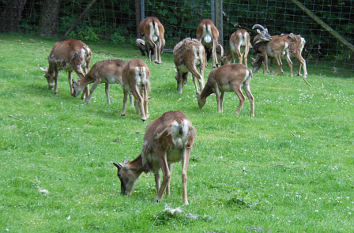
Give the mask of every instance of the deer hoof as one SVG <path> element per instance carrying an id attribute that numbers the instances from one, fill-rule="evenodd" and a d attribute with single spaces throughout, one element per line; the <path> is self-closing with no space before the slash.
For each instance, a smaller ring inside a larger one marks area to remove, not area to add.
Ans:
<path id="1" fill-rule="evenodd" d="M 124 118 L 125 114 L 126 113 L 121 113 L 121 117 L 122 115 Z"/>

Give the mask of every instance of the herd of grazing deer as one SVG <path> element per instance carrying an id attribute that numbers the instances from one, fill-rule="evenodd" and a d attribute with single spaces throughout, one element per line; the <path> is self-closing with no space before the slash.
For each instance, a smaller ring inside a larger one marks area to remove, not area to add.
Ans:
<path id="1" fill-rule="evenodd" d="M 263 72 L 268 74 L 268 58 L 275 58 L 278 66 L 275 75 L 279 72 L 283 72 L 282 67 L 281 56 L 285 56 L 290 68 L 290 72 L 292 77 L 292 62 L 289 56 L 293 56 L 300 62 L 298 75 L 301 75 L 301 66 L 303 70 L 305 79 L 307 75 L 306 63 L 301 54 L 306 40 L 299 35 L 291 33 L 271 36 L 266 28 L 259 24 L 255 24 L 252 29 L 256 29 L 257 33 L 251 44 L 250 34 L 244 29 L 238 30 L 231 34 L 229 42 L 230 49 L 225 56 L 222 46 L 218 44 L 219 34 L 218 30 L 210 19 L 203 19 L 197 27 L 196 39 L 186 38 L 178 43 L 174 48 L 173 53 L 176 70 L 177 90 L 181 94 L 189 73 L 192 73 L 199 108 L 203 107 L 208 96 L 215 93 L 217 102 L 217 111 L 222 112 L 224 92 L 235 92 L 240 101 L 235 114 L 240 114 L 245 98 L 240 88 L 243 88 L 250 102 L 251 110 L 250 116 L 254 117 L 254 98 L 250 89 L 250 84 L 252 77 L 252 71 L 247 66 L 247 58 L 250 48 L 254 48 L 256 52 L 256 58 L 252 60 L 253 72 L 257 71 L 263 63 Z M 88 71 L 92 55 L 91 51 L 86 44 L 78 40 L 66 40 L 55 43 L 48 57 L 49 68 L 41 68 L 45 73 L 49 88 L 54 90 L 54 94 L 58 93 L 57 80 L 59 70 L 67 70 L 71 96 L 77 97 L 82 91 L 82 97 L 88 104 L 92 95 L 98 84 L 105 83 L 105 90 L 108 104 L 110 103 L 109 90 L 109 85 L 118 83 L 122 86 L 124 94 L 121 116 L 125 116 L 126 102 L 129 94 L 131 106 L 134 98 L 134 106 L 144 122 L 149 116 L 148 110 L 150 86 L 150 70 L 143 60 L 134 58 L 127 62 L 119 59 L 99 61 Z M 112 162 L 118 169 L 118 174 L 121 184 L 121 194 L 130 195 L 133 191 L 141 172 L 154 172 L 157 194 L 156 201 L 162 200 L 164 192 L 168 195 L 170 194 L 170 179 L 174 162 L 182 161 L 183 202 L 188 205 L 187 192 L 187 170 L 190 155 L 196 135 L 196 129 L 182 111 L 169 111 L 155 119 L 147 125 L 141 153 L 137 158 L 130 162 L 117 163 Z M 161 64 L 161 56 L 165 43 L 164 35 L 165 31 L 160 21 L 155 17 L 147 17 L 140 24 L 139 28 L 142 38 L 135 41 L 143 56 L 147 54 L 150 62 Z M 210 73 L 206 84 L 204 84 L 204 71 L 210 56 L 212 59 L 213 69 Z M 72 81 L 72 71 L 76 73 L 80 79 Z M 160 185 L 159 169 L 162 170 L 163 180 Z M 239 64 L 234 64 L 237 56 Z M 93 83 L 90 91 L 88 85 Z"/>

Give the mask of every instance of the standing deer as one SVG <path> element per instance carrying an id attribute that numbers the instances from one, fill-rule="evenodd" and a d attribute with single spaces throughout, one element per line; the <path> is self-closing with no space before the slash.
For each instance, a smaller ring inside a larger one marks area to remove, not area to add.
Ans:
<path id="1" fill-rule="evenodd" d="M 250 102 L 251 107 L 251 111 L 250 113 L 251 117 L 254 117 L 254 98 L 251 92 L 250 88 L 250 84 L 252 77 L 252 71 L 243 64 L 227 64 L 211 71 L 209 75 L 207 83 L 201 93 L 198 97 L 198 105 L 200 109 L 205 105 L 208 96 L 215 92 L 217 103 L 217 112 L 223 112 L 223 106 L 224 92 L 235 92 L 238 97 L 240 101 L 238 108 L 237 106 L 236 114 L 239 114 L 244 104 L 245 98 L 241 91 L 241 87 L 243 88 Z"/>
<path id="2" fill-rule="evenodd" d="M 157 193 L 156 201 L 162 201 L 165 189 L 167 195 L 170 195 L 170 182 L 172 170 L 172 166 L 174 162 L 182 161 L 182 173 L 183 195 L 183 200 L 184 204 L 188 205 L 187 190 L 187 172 L 190 155 L 196 135 L 196 130 L 193 126 L 190 120 L 186 117 L 184 113 L 180 111 L 171 111 L 165 113 L 148 124 L 146 128 L 142 150 L 139 156 L 130 162 L 120 163 L 111 162 L 118 168 L 117 174 L 121 183 L 121 193 L 124 195 L 130 195 L 134 190 L 137 183 L 138 179 L 142 172 L 153 172 L 155 176 L 155 181 Z M 159 172 L 160 168 L 162 170 L 163 178 L 161 185 Z"/>
<path id="3" fill-rule="evenodd" d="M 163 26 L 157 17 L 147 17 L 142 21 L 140 22 L 139 29 L 141 35 L 144 36 L 144 40 L 139 39 L 138 38 L 136 42 L 139 48 L 142 53 L 147 52 L 150 63 L 152 60 L 152 55 L 156 56 L 155 57 L 155 63 L 160 64 L 162 63 L 161 58 L 161 54 L 162 54 L 165 43 L 164 35 L 165 31 Z"/>
<path id="4" fill-rule="evenodd" d="M 126 108 L 127 97 L 128 93 L 132 93 L 134 97 L 136 105 L 135 105 L 137 112 L 140 112 L 142 121 L 146 121 L 149 116 L 148 107 L 148 94 L 150 91 L 150 73 L 149 69 L 143 60 L 133 58 L 124 66 L 122 80 L 123 91 L 124 95 L 121 116 L 125 116 Z"/>
<path id="5" fill-rule="evenodd" d="M 285 55 L 287 61 L 290 68 L 290 72 L 292 75 L 292 62 L 290 58 L 289 45 L 288 41 L 281 36 L 272 36 L 270 40 L 262 39 L 268 34 L 268 30 L 261 25 L 255 24 L 252 29 L 257 28 L 258 35 L 254 37 L 253 42 L 253 46 L 257 53 L 257 57 L 253 60 L 252 64 L 253 68 L 253 72 L 257 72 L 264 60 L 264 73 L 269 73 L 268 64 L 268 57 L 275 58 L 278 65 L 277 69 L 274 74 L 277 75 L 279 71 L 283 72 L 282 67 L 281 55 Z M 258 30 L 261 29 L 262 31 Z"/>
<path id="6" fill-rule="evenodd" d="M 68 78 L 70 89 L 70 94 L 73 95 L 72 78 L 71 74 L 73 70 L 74 70 L 78 76 L 82 79 L 88 70 L 91 59 L 91 51 L 86 44 L 79 40 L 67 40 L 63 41 L 59 41 L 55 43 L 48 57 L 49 68 L 40 67 L 41 70 L 45 72 L 45 76 L 47 80 L 49 89 L 52 89 L 54 86 L 54 94 L 57 94 L 58 90 L 57 85 L 58 72 L 63 69 L 68 72 Z M 86 86 L 84 94 L 88 95 L 88 86 Z M 85 96 L 83 94 L 82 98 Z"/>
<path id="7" fill-rule="evenodd" d="M 236 55 L 238 58 L 239 62 L 237 63 L 242 64 L 243 64 L 243 60 L 247 68 L 247 57 L 251 46 L 250 41 L 250 36 L 248 32 L 244 29 L 240 29 L 231 34 L 229 42 L 230 48 L 230 53 L 223 58 L 222 63 L 225 64 L 230 63 L 228 62 L 236 63 Z"/>
<path id="8" fill-rule="evenodd" d="M 107 103 L 110 104 L 109 89 L 110 84 L 118 84 L 122 85 L 122 77 L 123 69 L 127 62 L 119 59 L 114 60 L 106 60 L 95 63 L 88 73 L 83 78 L 79 80 L 75 80 L 73 84 L 73 96 L 76 97 L 81 93 L 83 89 L 91 83 L 94 83 L 91 88 L 89 96 L 86 99 L 86 103 L 88 104 L 93 93 L 97 86 L 101 83 L 105 83 L 105 88 Z M 130 94 L 130 103 L 132 106 L 132 97 Z"/>
<path id="9" fill-rule="evenodd" d="M 206 60 L 205 50 L 202 44 L 198 40 L 189 38 L 185 38 L 185 39 L 179 42 L 174 48 L 173 53 L 174 57 L 174 61 L 176 68 L 177 72 L 176 76 L 177 84 L 177 89 L 181 95 L 183 87 L 187 81 L 188 75 L 190 71 L 193 77 L 193 81 L 195 86 L 196 92 L 198 95 L 200 93 L 198 89 L 197 81 L 198 79 L 200 90 L 202 90 L 204 86 L 204 72 L 206 64 L 205 62 Z M 200 71 L 198 73 L 197 67 Z"/>
<path id="10" fill-rule="evenodd" d="M 207 60 L 209 60 L 210 56 L 211 54 L 212 56 L 213 67 L 218 67 L 218 61 L 217 56 L 216 49 L 218 45 L 219 33 L 212 20 L 208 19 L 203 19 L 200 23 L 197 28 L 196 37 L 203 45 L 205 48 L 207 55 Z M 223 56 L 223 54 L 220 55 Z"/>

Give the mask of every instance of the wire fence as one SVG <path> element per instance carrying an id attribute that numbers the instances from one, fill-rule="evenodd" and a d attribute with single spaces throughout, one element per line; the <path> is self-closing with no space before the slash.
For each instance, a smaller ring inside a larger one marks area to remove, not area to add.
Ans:
<path id="1" fill-rule="evenodd" d="M 229 36 L 238 29 L 243 28 L 248 30 L 252 38 L 256 32 L 251 29 L 254 24 L 258 23 L 267 27 L 272 35 L 291 32 L 302 36 L 307 40 L 303 53 L 304 58 L 308 60 L 309 66 L 325 64 L 328 68 L 341 67 L 354 71 L 354 65 L 353 52 L 337 40 L 327 31 L 314 21 L 291 1 L 263 0 L 223 0 L 223 42 L 226 51 L 228 47 Z M 146 0 L 134 1 L 102 0 L 96 2 L 87 15 L 71 35 L 77 39 L 90 40 L 107 39 L 119 43 L 129 43 L 133 44 L 136 37 L 136 2 L 143 3 L 144 16 L 157 16 L 165 27 L 166 48 L 171 48 L 185 37 L 196 37 L 196 28 L 202 18 L 212 18 L 214 0 Z M 352 0 L 302 0 L 303 4 L 351 43 L 354 44 L 354 12 Z M 59 34 L 62 35 L 70 26 L 75 19 L 86 7 L 88 0 L 63 0 L 59 17 Z M 21 30 L 33 32 L 37 30 L 38 21 L 41 1 L 27 0 L 21 25 Z"/>

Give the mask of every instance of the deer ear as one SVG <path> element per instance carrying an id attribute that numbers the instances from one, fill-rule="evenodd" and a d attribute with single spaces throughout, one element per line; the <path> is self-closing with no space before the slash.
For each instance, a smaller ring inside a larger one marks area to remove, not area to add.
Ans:
<path id="1" fill-rule="evenodd" d="M 48 70 L 48 68 L 44 67 L 40 67 L 40 70 L 44 71 L 42 72 L 47 72 Z"/>

